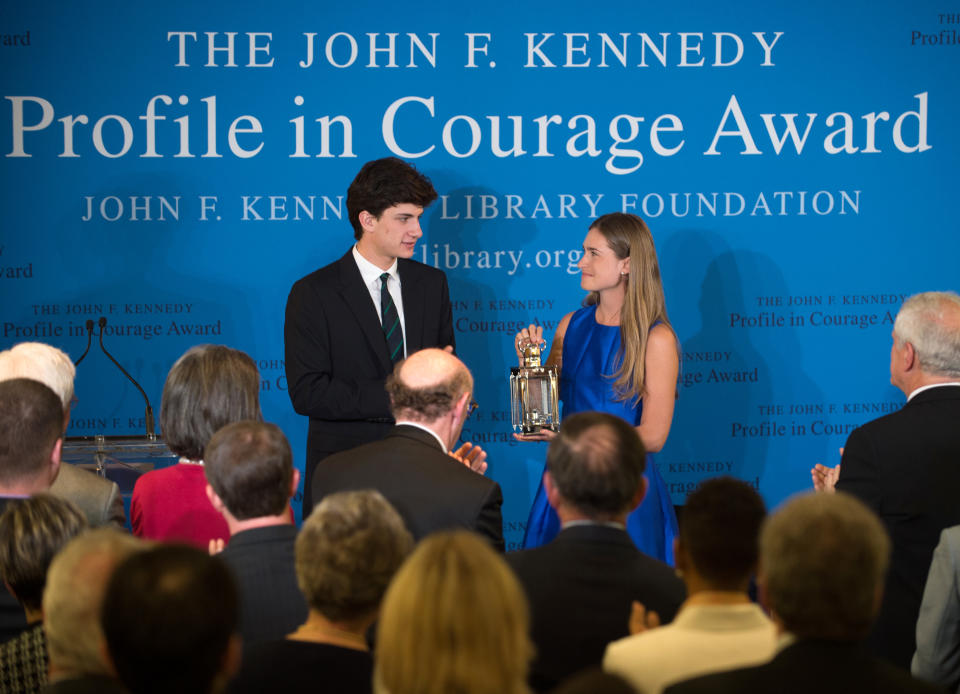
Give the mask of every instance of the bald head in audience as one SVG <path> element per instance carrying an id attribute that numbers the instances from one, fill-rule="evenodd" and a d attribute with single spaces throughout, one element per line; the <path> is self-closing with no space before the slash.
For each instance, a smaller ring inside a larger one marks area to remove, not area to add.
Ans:
<path id="1" fill-rule="evenodd" d="M 473 379 L 467 367 L 455 356 L 443 350 L 430 348 L 416 352 L 398 364 L 386 385 L 391 404 L 391 410 L 397 422 L 412 422 L 429 428 L 444 442 L 448 450 L 452 450 L 459 436 L 468 412 L 473 388 Z"/>

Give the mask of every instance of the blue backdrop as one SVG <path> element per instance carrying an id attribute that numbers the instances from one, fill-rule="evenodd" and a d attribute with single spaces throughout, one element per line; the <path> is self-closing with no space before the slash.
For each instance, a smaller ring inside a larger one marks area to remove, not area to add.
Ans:
<path id="1" fill-rule="evenodd" d="M 920 290 L 957 288 L 956 169 L 958 158 L 958 14 L 941 3 L 810 2 L 783 7 L 755 0 L 727 4 L 626 2 L 487 3 L 471 7 L 427 1 L 411 6 L 360 1 L 336 7 L 300 2 L 27 3 L 8 2 L 0 29 L 0 149 L 3 153 L 0 347 L 38 338 L 77 356 L 85 347 L 84 322 L 107 316 L 107 346 L 142 383 L 158 409 L 165 372 L 183 351 L 197 342 L 222 343 L 248 351 L 260 365 L 264 414 L 284 428 L 302 465 L 307 420 L 294 414 L 285 390 L 282 333 L 284 299 L 293 281 L 343 254 L 353 240 L 344 205 L 345 188 L 364 161 L 393 154 L 409 160 L 430 176 L 442 197 L 427 213 L 417 257 L 448 272 L 460 354 L 475 374 L 480 411 L 463 435 L 489 450 L 490 475 L 504 486 L 507 542 L 519 542 L 546 448 L 509 440 L 507 374 L 514 357 L 510 337 L 527 321 L 552 327 L 583 298 L 574 264 L 591 218 L 618 209 L 645 217 L 658 245 L 670 315 L 683 345 L 682 382 L 670 441 L 657 459 L 677 504 L 700 478 L 728 472 L 756 484 L 771 505 L 809 484 L 810 465 L 835 461 L 850 428 L 900 406 L 903 397 L 888 384 L 887 355 L 892 319 L 904 297 Z M 80 368 L 71 434 L 140 433 L 143 408 L 138 394 L 100 354 L 93 354 Z"/>

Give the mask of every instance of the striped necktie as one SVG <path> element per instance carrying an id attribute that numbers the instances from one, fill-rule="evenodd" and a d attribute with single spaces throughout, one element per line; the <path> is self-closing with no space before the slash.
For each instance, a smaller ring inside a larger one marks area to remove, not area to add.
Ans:
<path id="1" fill-rule="evenodd" d="M 382 326 L 391 360 L 395 364 L 404 357 L 403 342 L 403 333 L 397 308 L 389 291 L 387 283 L 390 276 L 389 273 L 384 273 L 380 275 L 381 285 L 381 294 L 380 299 Z"/>

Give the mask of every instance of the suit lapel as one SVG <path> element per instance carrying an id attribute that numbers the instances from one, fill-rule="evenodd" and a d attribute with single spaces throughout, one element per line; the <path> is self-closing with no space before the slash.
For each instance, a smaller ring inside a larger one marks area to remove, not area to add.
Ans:
<path id="1" fill-rule="evenodd" d="M 385 338 L 368 289 L 364 284 L 358 268 L 352 256 L 352 251 L 348 251 L 346 255 L 339 261 L 339 268 L 341 285 L 339 291 L 344 301 L 349 307 L 367 341 L 377 357 L 384 372 L 388 373 L 392 371 L 392 363 L 389 357 Z"/>
<path id="2" fill-rule="evenodd" d="M 425 304 L 424 291 L 416 265 L 408 261 L 401 259 L 398 265 L 401 283 L 401 288 L 404 316 L 404 334 L 407 356 L 423 348 L 423 329 L 424 321 L 423 308 Z"/>

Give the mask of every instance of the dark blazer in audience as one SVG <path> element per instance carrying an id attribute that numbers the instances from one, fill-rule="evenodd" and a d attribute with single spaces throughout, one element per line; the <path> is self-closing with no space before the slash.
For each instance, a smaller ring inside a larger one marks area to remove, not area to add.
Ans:
<path id="1" fill-rule="evenodd" d="M 260 644 L 244 654 L 241 669 L 229 690 L 230 694 L 258 694 L 264 692 L 312 692 L 334 694 L 370 694 L 372 690 L 373 660 L 371 653 L 333 645 L 288 639 Z"/>
<path id="2" fill-rule="evenodd" d="M 837 489 L 855 495 L 880 516 L 892 541 L 892 553 L 882 605 L 868 643 L 874 652 L 907 670 L 916 647 L 915 632 L 923 591 L 934 550 L 943 529 L 960 523 L 960 425 L 960 386 L 944 385 L 918 393 L 901 410 L 867 423 L 851 432 L 845 446 Z"/>
<path id="3" fill-rule="evenodd" d="M 444 453 L 438 440 L 431 433 L 410 425 L 397 425 L 383 440 L 363 445 L 325 458 L 315 469 L 313 481 L 313 501 L 318 502 L 331 493 L 351 490 L 374 489 L 380 492 L 400 514 L 417 542 L 431 532 L 461 528 L 472 530 L 488 538 L 496 549 L 504 551 L 501 510 L 502 492 L 497 483 L 473 471 Z"/>
<path id="4" fill-rule="evenodd" d="M 640 552 L 625 531 L 604 525 L 590 524 L 565 528 L 550 544 L 534 549 L 508 554 L 506 558 L 525 588 L 531 607 L 532 635 L 537 653 L 531 669 L 530 684 L 538 691 L 547 691 L 564 679 L 582 669 L 600 665 L 607 643 L 628 635 L 628 624 L 632 600 L 640 601 L 650 610 L 656 611 L 664 623 L 672 620 L 685 596 L 684 586 L 669 566 Z"/>
<path id="5" fill-rule="evenodd" d="M 860 692 L 874 694 L 924 693 L 941 692 L 938 688 L 912 678 L 905 672 L 875 657 L 862 644 L 830 640 L 803 639 L 785 648 L 768 663 L 759 666 L 703 676 L 667 687 L 665 694 L 777 693 L 784 694 L 851 694 Z"/>
<path id="6" fill-rule="evenodd" d="M 220 555 L 231 570 L 237 583 L 240 600 L 241 635 L 246 646 L 283 637 L 294 630 L 307 618 L 307 604 L 298 587 L 294 564 L 294 545 L 297 533 L 293 525 L 277 525 L 243 531 L 232 536 L 228 545 Z"/>

